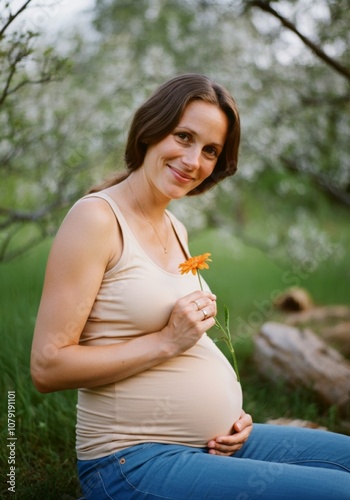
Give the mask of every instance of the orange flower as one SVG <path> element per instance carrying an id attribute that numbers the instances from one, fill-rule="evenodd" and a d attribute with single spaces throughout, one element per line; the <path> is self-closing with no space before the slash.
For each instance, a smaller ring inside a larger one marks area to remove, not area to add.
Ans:
<path id="1" fill-rule="evenodd" d="M 209 269 L 209 266 L 206 261 L 212 262 L 210 258 L 209 260 L 209 256 L 212 254 L 210 253 L 206 253 L 201 255 L 193 257 L 190 258 L 183 263 L 182 263 L 178 266 L 182 275 L 185 274 L 189 273 L 191 271 L 194 276 L 196 274 L 198 270 L 207 269 Z"/>

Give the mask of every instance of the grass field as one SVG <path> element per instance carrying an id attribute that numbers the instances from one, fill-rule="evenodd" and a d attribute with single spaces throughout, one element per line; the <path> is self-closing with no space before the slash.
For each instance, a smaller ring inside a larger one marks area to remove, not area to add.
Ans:
<path id="1" fill-rule="evenodd" d="M 1 464 L 1 482 L 0 499 L 8 497 L 9 450 L 7 446 L 7 401 L 8 391 L 15 391 L 16 423 L 16 447 L 15 451 L 16 483 L 16 499 L 74 499 L 79 497 L 80 492 L 76 476 L 74 444 L 74 433 L 76 393 L 72 391 L 43 395 L 38 393 L 32 386 L 29 370 L 30 349 L 36 313 L 39 301 L 48 249 L 48 244 L 44 244 L 20 260 L 0 266 L 1 328 L 2 347 L 0 355 L 1 383 L 1 411 L 0 415 L 1 443 L 0 456 Z M 231 313 L 233 334 L 252 322 L 265 321 L 271 318 L 271 294 L 277 290 L 283 290 L 291 285 L 290 281 L 298 276 L 291 264 L 277 265 L 259 251 L 226 239 L 214 232 L 206 232 L 196 236 L 191 246 L 192 254 L 211 252 L 213 261 L 209 270 L 202 274 L 218 297 L 219 312 L 227 304 Z M 244 340 L 237 342 L 236 347 L 244 394 L 245 408 L 257 422 L 281 416 L 314 420 L 334 430 L 338 430 L 338 415 L 333 408 L 324 408 L 315 400 L 312 394 L 302 389 L 292 390 L 282 384 L 271 384 L 256 374 L 252 358 L 252 340 L 249 335 Z M 301 286 L 305 286 L 318 304 L 349 303 L 349 256 L 345 253 L 341 259 L 323 259 L 299 280 Z"/>

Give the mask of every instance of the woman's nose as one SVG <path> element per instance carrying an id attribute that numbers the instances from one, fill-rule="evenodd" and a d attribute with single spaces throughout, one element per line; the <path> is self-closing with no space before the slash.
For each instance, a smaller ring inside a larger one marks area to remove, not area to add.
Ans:
<path id="1" fill-rule="evenodd" d="M 200 148 L 199 148 L 195 146 L 191 146 L 191 147 L 187 149 L 185 154 L 183 155 L 182 162 L 191 169 L 193 170 L 200 167 L 200 160 L 201 152 Z"/>

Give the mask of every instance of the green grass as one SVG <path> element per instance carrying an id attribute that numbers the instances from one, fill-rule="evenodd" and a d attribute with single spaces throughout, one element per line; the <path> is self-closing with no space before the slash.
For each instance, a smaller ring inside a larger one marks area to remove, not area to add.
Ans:
<path id="1" fill-rule="evenodd" d="M 79 487 L 76 476 L 74 437 L 76 393 L 72 391 L 43 395 L 37 392 L 32 385 L 29 368 L 30 351 L 35 319 L 40 297 L 48 248 L 47 243 L 21 260 L 9 263 L 0 267 L 1 279 L 1 326 L 2 348 L 0 356 L 1 384 L 1 408 L 0 423 L 1 435 L 0 466 L 1 474 L 0 499 L 9 496 L 6 474 L 9 472 L 8 451 L 5 444 L 7 440 L 7 391 L 14 390 L 16 394 L 16 499 L 66 499 L 79 497 Z"/>
<path id="2" fill-rule="evenodd" d="M 5 444 L 7 437 L 7 391 L 16 390 L 16 499 L 77 499 L 80 494 L 76 473 L 74 439 L 76 391 L 67 391 L 44 395 L 38 393 L 32 385 L 29 370 L 29 360 L 32 337 L 41 291 L 48 249 L 48 242 L 19 260 L 0 266 L 1 321 L 0 328 L 2 347 L 0 355 L 1 383 L 1 405 L 0 424 L 2 445 L 0 451 L 1 486 L 0 498 L 7 498 L 8 451 Z M 202 274 L 218 297 L 219 318 L 222 314 L 224 303 L 230 308 L 233 335 L 244 332 L 244 324 L 253 325 L 248 335 L 241 335 L 235 345 L 239 363 L 246 411 L 252 414 L 255 422 L 262 422 L 269 418 L 285 417 L 310 419 L 334 430 L 340 430 L 340 419 L 334 408 L 325 408 L 316 401 L 313 394 L 303 389 L 290 389 L 284 383 L 273 384 L 263 379 L 256 372 L 252 357 L 252 334 L 262 322 L 272 318 L 271 299 L 272 294 L 287 287 L 283 275 L 291 269 L 288 263 L 278 266 L 258 250 L 246 247 L 215 232 L 206 232 L 198 235 L 192 242 L 191 249 L 193 254 L 211 252 L 213 261 L 209 269 Z M 320 304 L 349 303 L 349 278 L 343 270 L 350 268 L 348 255 L 344 254 L 343 259 L 338 261 L 326 260 L 301 283 Z"/>

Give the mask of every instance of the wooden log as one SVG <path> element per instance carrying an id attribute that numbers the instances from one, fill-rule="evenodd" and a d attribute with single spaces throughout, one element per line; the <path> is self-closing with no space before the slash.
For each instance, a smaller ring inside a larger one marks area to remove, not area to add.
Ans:
<path id="1" fill-rule="evenodd" d="M 342 354 L 346 357 L 350 357 L 350 321 L 346 321 L 333 326 L 324 327 L 319 329 L 319 333 L 322 338 L 328 343 L 332 345 Z"/>
<path id="2" fill-rule="evenodd" d="M 324 322 L 331 319 L 336 320 L 345 320 L 350 319 L 350 308 L 346 306 L 342 305 L 333 305 L 335 306 L 317 307 L 304 311 L 289 314 L 285 317 L 284 321 L 291 325 L 296 325 L 309 322 Z"/>
<path id="3" fill-rule="evenodd" d="M 270 419 L 266 421 L 267 424 L 292 426 L 307 428 L 322 430 L 328 430 L 327 427 L 323 426 L 311 421 L 299 419 L 290 419 L 282 417 L 281 418 L 275 419 Z"/>
<path id="4" fill-rule="evenodd" d="M 291 326 L 273 322 L 264 323 L 254 339 L 255 345 L 255 359 L 258 371 L 273 380 L 283 379 L 294 386 L 303 386 L 314 391 L 324 403 L 341 407 L 346 407 L 350 401 L 350 363 L 338 352 L 329 346 L 309 329 L 299 329 Z"/>

